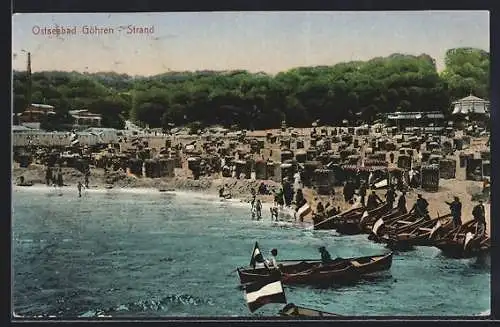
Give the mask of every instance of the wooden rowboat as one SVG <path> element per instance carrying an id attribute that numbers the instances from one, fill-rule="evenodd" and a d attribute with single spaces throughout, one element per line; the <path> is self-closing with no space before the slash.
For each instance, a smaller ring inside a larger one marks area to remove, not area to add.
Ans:
<path id="1" fill-rule="evenodd" d="M 341 317 L 339 315 L 332 313 L 321 311 L 315 309 L 307 308 L 293 304 L 294 303 L 289 303 L 279 311 L 279 316 L 294 317 L 306 317 L 310 318 L 319 317 Z"/>
<path id="2" fill-rule="evenodd" d="M 244 284 L 257 281 L 262 278 L 277 272 L 281 274 L 283 284 L 320 284 L 351 281 L 357 279 L 361 276 L 369 275 L 391 269 L 393 253 L 391 252 L 386 254 L 373 256 L 369 256 L 354 258 L 337 258 L 330 263 L 324 264 L 317 260 L 311 261 L 304 260 L 298 261 L 280 261 L 280 272 L 274 269 L 260 268 L 238 268 L 237 270 L 241 284 Z"/>
<path id="3" fill-rule="evenodd" d="M 382 242 L 384 235 L 395 233 L 402 231 L 406 227 L 422 219 L 412 213 L 412 214 L 407 213 L 402 215 L 391 218 L 387 221 L 381 218 L 376 222 L 374 223 L 372 231 L 368 238 L 376 242 Z"/>
<path id="4" fill-rule="evenodd" d="M 357 208 L 353 208 L 346 211 L 325 219 L 321 221 L 314 224 L 314 229 L 317 230 L 329 230 L 336 229 L 337 225 L 337 222 L 339 218 L 345 218 L 355 216 L 360 214 L 362 215 L 365 209 L 363 207 L 359 207 Z"/>
<path id="5" fill-rule="evenodd" d="M 480 239 L 475 236 L 477 225 L 477 221 L 470 221 L 452 230 L 448 234 L 437 240 L 434 245 L 442 251 L 443 255 L 454 258 L 468 258 L 488 253 L 490 251 L 491 243 L 489 236 L 484 235 Z"/>
<path id="6" fill-rule="evenodd" d="M 361 224 L 364 221 L 371 221 L 375 220 L 384 214 L 391 210 L 385 203 L 378 207 L 373 209 L 369 211 L 364 211 L 355 215 L 351 215 L 339 217 L 336 222 L 336 231 L 341 234 L 352 235 L 360 234 L 363 230 Z"/>
<path id="7" fill-rule="evenodd" d="M 433 246 L 436 238 L 441 234 L 450 230 L 453 228 L 453 222 L 452 215 L 449 214 L 442 217 L 438 217 L 430 220 L 419 221 L 391 234 L 384 235 L 381 240 L 386 243 L 389 248 L 393 250 L 407 250 L 411 249 L 415 246 Z"/>

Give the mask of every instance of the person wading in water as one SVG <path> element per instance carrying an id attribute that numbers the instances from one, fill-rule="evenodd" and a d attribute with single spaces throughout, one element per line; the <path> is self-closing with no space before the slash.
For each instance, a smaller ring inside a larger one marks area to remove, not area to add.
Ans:
<path id="1" fill-rule="evenodd" d="M 81 197 L 82 186 L 83 186 L 81 182 L 79 180 L 77 185 L 79 197 Z"/>
<path id="2" fill-rule="evenodd" d="M 257 199 L 255 206 L 255 208 L 257 220 L 260 220 L 262 217 L 262 204 L 260 199 Z"/>

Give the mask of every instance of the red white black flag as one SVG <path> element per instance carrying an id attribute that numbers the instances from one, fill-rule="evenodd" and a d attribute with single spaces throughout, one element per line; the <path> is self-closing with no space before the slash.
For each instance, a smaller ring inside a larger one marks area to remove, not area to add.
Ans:
<path id="1" fill-rule="evenodd" d="M 281 281 L 279 275 L 274 274 L 270 276 L 259 280 L 259 281 L 246 285 L 245 290 L 246 299 L 250 312 L 254 312 L 259 308 L 269 303 L 287 303 L 286 298 Z"/>

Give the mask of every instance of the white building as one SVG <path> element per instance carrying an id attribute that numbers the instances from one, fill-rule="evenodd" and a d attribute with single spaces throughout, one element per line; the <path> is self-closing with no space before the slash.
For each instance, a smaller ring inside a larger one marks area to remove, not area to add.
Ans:
<path id="1" fill-rule="evenodd" d="M 488 101 L 472 95 L 469 96 L 453 102 L 453 110 L 452 115 L 460 115 L 460 114 L 464 115 L 475 114 L 489 116 L 489 110 L 490 102 Z"/>

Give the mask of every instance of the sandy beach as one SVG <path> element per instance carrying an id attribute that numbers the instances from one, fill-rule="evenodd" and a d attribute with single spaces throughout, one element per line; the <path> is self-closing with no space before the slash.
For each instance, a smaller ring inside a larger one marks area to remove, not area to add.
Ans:
<path id="1" fill-rule="evenodd" d="M 226 193 L 230 194 L 233 201 L 250 202 L 251 196 L 251 189 L 257 189 L 262 181 L 272 190 L 278 190 L 282 185 L 271 180 L 258 180 L 227 178 L 215 176 L 205 177 L 195 180 L 189 175 L 189 170 L 182 168 L 176 168 L 176 178 L 140 178 L 127 175 L 123 172 L 111 172 L 106 176 L 103 169 L 93 168 L 91 174 L 89 188 L 94 189 L 104 189 L 111 186 L 115 189 L 148 189 L 197 192 L 217 196 L 220 188 L 224 186 Z M 472 195 L 481 192 L 482 182 L 454 179 L 440 179 L 439 192 L 428 192 L 411 189 L 407 194 L 407 205 L 409 209 L 416 200 L 418 192 L 422 194 L 429 202 L 430 213 L 432 217 L 442 216 L 449 213 L 449 208 L 445 201 L 451 202 L 454 196 L 458 196 L 462 203 L 462 221 L 466 222 L 473 219 L 471 213 L 476 202 L 471 201 Z M 15 163 L 12 172 L 12 178 L 14 182 L 21 176 L 35 185 L 44 185 L 45 166 L 33 164 L 26 168 L 21 168 Z M 309 204 L 315 208 L 317 201 L 329 202 L 333 205 L 345 210 L 352 206 L 344 201 L 342 194 L 342 187 L 335 187 L 335 197 L 320 196 L 312 189 L 304 188 L 304 195 Z M 78 181 L 83 181 L 83 174 L 72 168 L 63 167 L 62 171 L 65 185 L 76 189 Z M 268 207 L 273 201 L 273 195 L 259 195 L 258 198 Z M 490 203 L 485 203 L 487 227 L 488 234 L 490 234 Z M 382 198 L 386 190 L 376 190 L 377 195 Z M 263 213 L 265 218 L 270 213 L 265 209 Z M 312 222 L 311 217 L 307 216 L 305 221 Z"/>

